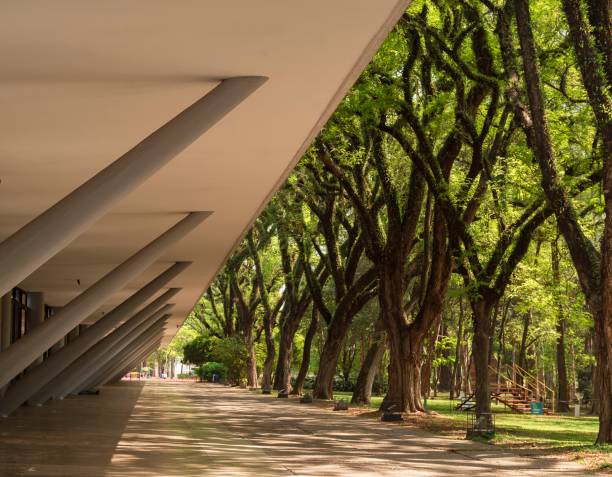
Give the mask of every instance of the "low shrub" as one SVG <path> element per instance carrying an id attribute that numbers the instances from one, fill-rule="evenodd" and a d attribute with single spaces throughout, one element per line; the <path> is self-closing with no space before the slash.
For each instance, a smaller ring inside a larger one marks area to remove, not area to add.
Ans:
<path id="1" fill-rule="evenodd" d="M 217 374 L 219 382 L 226 379 L 228 375 L 228 371 L 227 367 L 223 364 L 218 362 L 207 362 L 195 369 L 195 373 L 201 381 L 206 381 L 213 382 L 213 375 Z"/>

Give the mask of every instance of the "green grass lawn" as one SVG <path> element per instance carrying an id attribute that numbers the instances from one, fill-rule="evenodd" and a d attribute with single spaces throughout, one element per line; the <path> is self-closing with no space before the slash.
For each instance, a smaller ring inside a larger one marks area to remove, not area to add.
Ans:
<path id="1" fill-rule="evenodd" d="M 537 415 L 513 413 L 502 405 L 493 404 L 492 409 L 495 415 L 496 435 L 489 443 L 518 449 L 522 452 L 530 452 L 540 455 L 555 454 L 569 460 L 579 460 L 592 469 L 601 470 L 612 473 L 612 446 L 598 446 L 594 445 L 598 430 L 598 417 L 588 416 L 576 418 L 571 415 Z M 427 411 L 434 411 L 437 415 L 419 417 L 414 419 L 409 417 L 405 425 L 415 425 L 433 432 L 460 438 L 465 437 L 467 416 L 465 412 L 455 410 L 456 401 L 452 402 L 443 394 L 439 398 L 427 400 Z M 350 401 L 352 393 L 348 392 L 334 392 L 334 398 Z M 378 409 L 384 397 L 374 396 L 369 408 Z"/>
<path id="2" fill-rule="evenodd" d="M 512 413 L 502 405 L 492 405 L 495 416 L 496 434 L 491 443 L 522 449 L 537 449 L 550 452 L 568 454 L 568 458 L 583 460 L 592 467 L 602 469 L 612 468 L 612 446 L 593 446 L 598 430 L 598 417 L 586 416 L 578 418 L 567 415 L 537 415 Z M 434 412 L 447 419 L 441 420 L 434 419 L 426 421 L 426 428 L 434 432 L 444 432 L 458 436 L 465 435 L 466 423 L 466 413 L 455 410 L 448 397 L 427 400 L 427 409 Z M 335 398 L 350 400 L 351 392 L 335 392 Z M 372 397 L 371 408 L 378 408 L 383 397 Z M 445 421 L 444 425 L 436 426 L 436 421 Z"/>

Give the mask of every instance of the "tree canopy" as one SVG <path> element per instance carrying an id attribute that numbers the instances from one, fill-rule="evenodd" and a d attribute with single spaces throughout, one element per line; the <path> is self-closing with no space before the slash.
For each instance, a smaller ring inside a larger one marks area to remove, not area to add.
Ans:
<path id="1" fill-rule="evenodd" d="M 600 418 L 599 442 L 612 442 L 612 165 L 612 69 L 609 2 L 605 0 L 472 0 L 424 2 L 414 0 L 332 117 L 207 290 L 186 324 L 199 335 L 184 347 L 185 359 L 199 365 L 240 343 L 244 350 L 234 362 L 224 360 L 232 378 L 254 387 L 286 389 L 299 394 L 308 386 L 317 398 L 331 399 L 335 390 L 352 390 L 354 402 L 368 402 L 373 391 L 384 394 L 383 408 L 422 413 L 422 396 L 444 391 L 452 397 L 474 395 L 477 415 L 488 416 L 492 394 L 507 379 L 526 390 L 526 399 L 541 400 L 552 409 L 564 411 L 580 390 Z"/>

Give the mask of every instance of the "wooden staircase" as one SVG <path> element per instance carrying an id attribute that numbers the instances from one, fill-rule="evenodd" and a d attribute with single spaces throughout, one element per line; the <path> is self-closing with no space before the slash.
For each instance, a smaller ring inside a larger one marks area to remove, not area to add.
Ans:
<path id="1" fill-rule="evenodd" d="M 515 412 L 520 413 L 530 413 L 531 409 L 531 402 L 535 400 L 534 398 L 528 390 L 514 383 L 502 384 L 492 383 L 494 384 L 490 384 L 491 394 L 491 398 L 503 404 Z"/>
<path id="2" fill-rule="evenodd" d="M 535 401 L 550 402 L 551 406 L 544 404 L 543 411 L 546 415 L 554 413 L 555 394 L 553 390 L 527 372 L 516 366 L 510 370 L 507 368 L 502 370 L 498 373 L 496 369 L 490 366 L 489 385 L 491 399 L 502 404 L 514 412 L 527 414 L 531 412 L 531 403 Z M 475 393 L 474 392 L 462 398 L 455 408 L 458 410 L 466 411 L 475 408 Z M 522 384 L 518 382 L 518 379 L 512 379 L 516 376 L 521 380 Z"/>

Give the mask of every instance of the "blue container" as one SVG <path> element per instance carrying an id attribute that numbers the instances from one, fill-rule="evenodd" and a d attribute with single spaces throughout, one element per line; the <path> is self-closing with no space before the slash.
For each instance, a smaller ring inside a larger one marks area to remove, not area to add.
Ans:
<path id="1" fill-rule="evenodd" d="M 543 413 L 543 403 L 538 401 L 531 401 L 530 406 L 531 414 L 542 415 Z"/>

